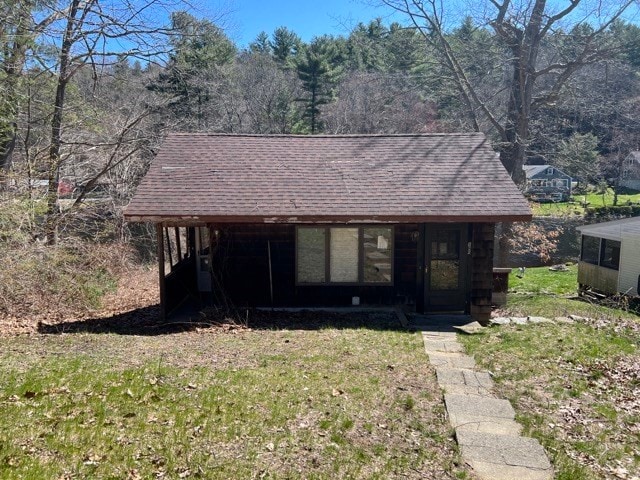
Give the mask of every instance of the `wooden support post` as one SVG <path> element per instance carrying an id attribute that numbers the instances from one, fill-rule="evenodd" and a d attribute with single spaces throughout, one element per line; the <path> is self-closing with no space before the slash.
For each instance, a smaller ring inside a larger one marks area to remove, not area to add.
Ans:
<path id="1" fill-rule="evenodd" d="M 166 295 L 165 272 L 164 245 L 164 240 L 162 224 L 157 224 L 156 226 L 158 267 L 159 275 L 160 312 L 161 321 L 166 321 Z"/>
<path id="2" fill-rule="evenodd" d="M 417 313 L 424 313 L 425 301 L 425 246 L 426 224 L 419 224 L 418 228 L 417 249 L 416 278 L 416 309 Z"/>
<path id="3" fill-rule="evenodd" d="M 173 270 L 174 265 L 170 240 L 168 228 L 166 228 L 165 231 L 165 235 L 169 260 L 171 270 Z"/>
<path id="4" fill-rule="evenodd" d="M 179 227 L 174 227 L 175 237 L 176 237 L 177 255 L 177 259 L 179 263 L 182 259 L 181 240 L 180 235 L 180 231 Z"/>
<path id="5" fill-rule="evenodd" d="M 269 239 L 267 243 L 268 255 L 269 279 L 270 295 L 270 299 L 272 307 L 273 305 L 274 298 L 273 289 L 273 279 L 272 268 L 271 247 L 271 243 Z"/>

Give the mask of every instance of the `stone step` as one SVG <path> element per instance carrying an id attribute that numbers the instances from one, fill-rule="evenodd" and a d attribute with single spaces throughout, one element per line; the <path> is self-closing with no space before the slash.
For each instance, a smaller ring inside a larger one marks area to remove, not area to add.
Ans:
<path id="1" fill-rule="evenodd" d="M 428 355 L 430 363 L 435 367 L 463 368 L 472 369 L 476 366 L 475 361 L 472 357 L 459 352 L 435 352 Z"/>
<path id="2" fill-rule="evenodd" d="M 508 419 L 513 420 L 515 417 L 515 413 L 509 401 L 501 399 L 455 394 L 445 394 L 445 402 L 447 410 L 450 415 L 476 415 L 484 417 Z"/>
<path id="3" fill-rule="evenodd" d="M 425 353 L 429 354 L 431 353 L 446 352 L 464 352 L 463 346 L 459 343 L 455 341 L 424 340 Z"/>
<path id="4" fill-rule="evenodd" d="M 543 448 L 537 440 L 532 438 L 471 431 L 464 429 L 456 429 L 456 435 L 463 457 L 473 465 L 473 462 L 489 463 L 513 467 L 521 467 L 543 471 L 551 471 L 551 465 Z"/>
<path id="5" fill-rule="evenodd" d="M 523 428 L 514 420 L 503 418 L 490 417 L 466 414 L 449 414 L 449 419 L 451 424 L 457 432 L 474 432 L 489 433 L 499 435 L 504 435 L 519 436 Z"/>
<path id="6" fill-rule="evenodd" d="M 469 369 L 442 367 L 437 367 L 436 370 L 437 380 L 440 386 L 453 385 L 464 385 L 472 387 L 481 387 L 489 390 L 493 388 L 494 384 L 488 372 L 480 371 L 476 371 Z"/>

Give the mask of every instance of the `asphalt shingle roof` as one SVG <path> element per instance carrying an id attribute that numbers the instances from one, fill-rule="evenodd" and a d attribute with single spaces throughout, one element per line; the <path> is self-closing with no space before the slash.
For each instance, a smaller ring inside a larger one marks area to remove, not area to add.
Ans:
<path id="1" fill-rule="evenodd" d="M 312 136 L 272 135 L 172 134 L 167 138 L 124 213 L 127 220 L 160 222 L 173 220 L 287 222 L 322 221 L 481 221 L 526 220 L 532 218 L 529 206 L 506 172 L 483 134 L 359 135 Z"/>

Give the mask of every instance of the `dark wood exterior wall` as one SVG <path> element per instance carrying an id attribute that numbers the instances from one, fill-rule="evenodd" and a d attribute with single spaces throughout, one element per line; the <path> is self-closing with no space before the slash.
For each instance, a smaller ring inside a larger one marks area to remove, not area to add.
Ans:
<path id="1" fill-rule="evenodd" d="M 313 306 L 351 306 L 353 296 L 359 296 L 362 304 L 375 304 L 414 303 L 416 296 L 416 254 L 418 241 L 412 233 L 418 231 L 418 224 L 394 225 L 394 269 L 392 286 L 350 286 L 340 285 L 304 286 L 296 285 L 295 256 L 295 225 L 236 224 L 215 226 L 211 228 L 220 231 L 212 262 L 214 274 L 217 278 L 213 285 L 224 285 L 224 295 L 236 305 Z M 269 244 L 271 249 L 271 270 L 273 285 L 273 303 L 271 299 L 269 277 Z"/>
<path id="2" fill-rule="evenodd" d="M 495 224 L 489 223 L 474 223 L 472 227 L 471 276 L 470 309 L 470 313 L 473 319 L 481 322 L 485 322 L 489 320 L 492 308 L 493 276 L 493 252 L 494 244 Z"/>
<path id="3" fill-rule="evenodd" d="M 408 224 L 394 225 L 393 285 L 380 286 L 362 285 L 357 286 L 339 285 L 296 285 L 295 244 L 296 226 L 289 224 L 225 224 L 211 227 L 212 248 L 213 290 L 211 300 L 219 304 L 230 303 L 237 306 L 351 306 L 352 297 L 359 296 L 362 304 L 396 304 L 417 305 L 418 311 L 424 299 L 424 231 L 434 224 Z M 483 322 L 490 318 L 492 306 L 493 280 L 493 254 L 495 223 L 471 223 L 469 227 L 471 246 L 469 273 L 468 313 L 476 320 Z M 168 253 L 167 232 L 173 231 L 158 226 L 159 250 L 161 299 L 164 313 L 169 314 L 187 298 L 207 301 L 206 294 L 198 294 L 195 246 L 193 229 L 189 228 L 188 243 L 181 258 L 166 274 L 164 260 Z M 269 257 L 271 257 L 271 269 L 272 289 L 270 284 Z"/>

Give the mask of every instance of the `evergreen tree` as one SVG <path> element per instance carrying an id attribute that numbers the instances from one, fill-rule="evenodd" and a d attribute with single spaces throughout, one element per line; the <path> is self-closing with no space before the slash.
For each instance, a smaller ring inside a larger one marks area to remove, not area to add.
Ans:
<path id="1" fill-rule="evenodd" d="M 270 44 L 273 56 L 279 64 L 286 67 L 290 66 L 292 61 L 296 58 L 303 43 L 299 36 L 285 27 L 279 27 L 274 31 Z"/>
<path id="2" fill-rule="evenodd" d="M 249 51 L 253 53 L 265 54 L 269 54 L 271 52 L 271 48 L 268 35 L 266 32 L 262 31 L 257 36 L 255 40 L 249 44 Z"/>
<path id="3" fill-rule="evenodd" d="M 168 107 L 172 116 L 182 123 L 182 128 L 189 130 L 197 130 L 210 128 L 206 117 L 212 113 L 208 106 L 211 99 L 211 85 L 222 74 L 219 68 L 233 61 L 236 50 L 234 45 L 221 29 L 208 20 L 200 20 L 185 12 L 178 12 L 171 15 L 171 27 L 175 34 L 172 41 L 173 50 L 168 67 L 159 74 L 157 81 L 150 85 L 149 89 L 172 97 Z"/>
<path id="4" fill-rule="evenodd" d="M 320 116 L 321 112 L 320 107 L 330 101 L 333 96 L 333 89 L 340 71 L 338 61 L 341 57 L 337 44 L 333 38 L 328 36 L 316 37 L 303 51 L 296 64 L 298 76 L 306 93 L 305 97 L 299 99 L 304 105 L 304 117 L 308 122 L 308 130 L 312 134 L 317 133 L 321 128 Z"/>

